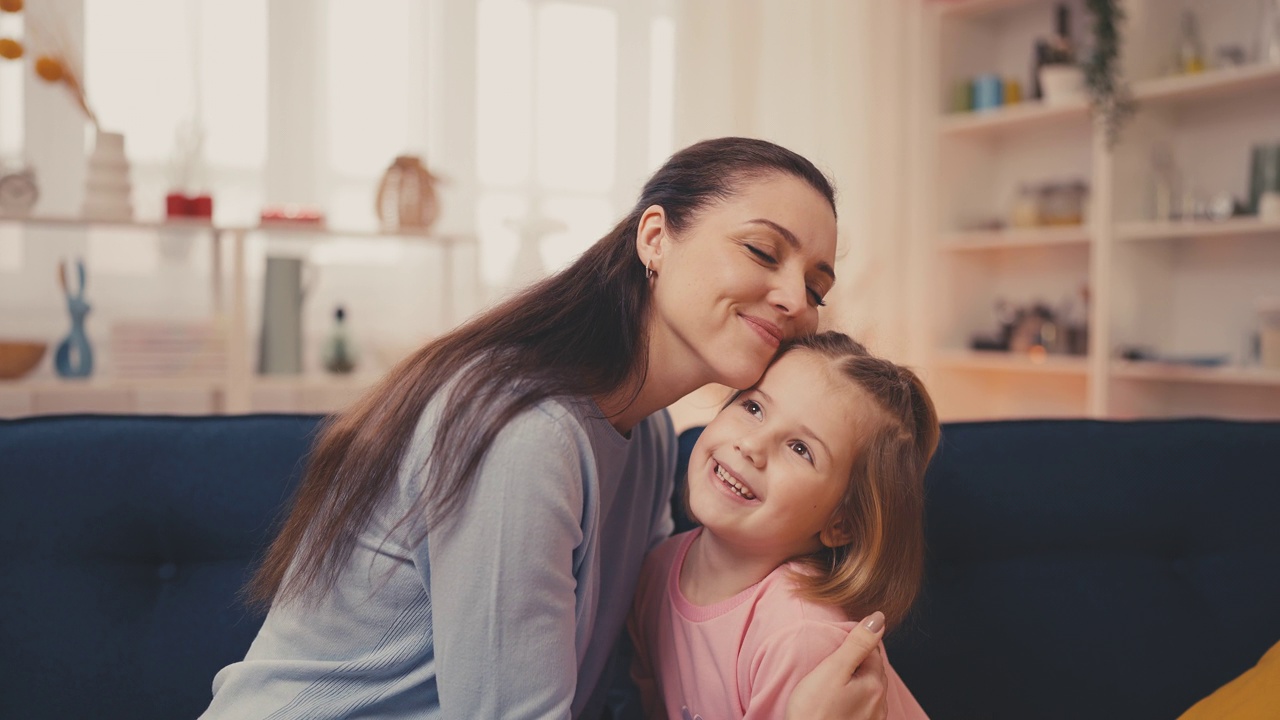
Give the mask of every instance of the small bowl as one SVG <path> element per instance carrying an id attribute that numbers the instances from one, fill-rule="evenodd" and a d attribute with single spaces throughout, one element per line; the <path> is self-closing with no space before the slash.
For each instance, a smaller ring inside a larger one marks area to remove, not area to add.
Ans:
<path id="1" fill-rule="evenodd" d="M 20 378 L 32 371 L 39 363 L 43 357 L 48 343 L 37 341 L 0 340 L 0 380 L 10 380 Z"/>

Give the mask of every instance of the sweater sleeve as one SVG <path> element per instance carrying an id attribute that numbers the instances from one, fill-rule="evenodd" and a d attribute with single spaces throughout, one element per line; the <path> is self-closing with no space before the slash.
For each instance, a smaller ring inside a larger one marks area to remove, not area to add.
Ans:
<path id="1" fill-rule="evenodd" d="M 761 720 L 784 717 L 788 700 L 794 687 L 823 660 L 840 645 L 847 634 L 847 629 L 828 622 L 808 620 L 785 624 L 765 637 L 746 660 L 747 682 L 739 684 L 746 691 L 744 720 Z"/>
<path id="2" fill-rule="evenodd" d="M 486 455 L 467 499 L 452 518 L 427 532 L 426 547 L 417 551 L 417 565 L 430 591 L 440 707 L 445 717 L 569 718 L 577 679 L 577 652 L 575 644 L 575 551 L 583 540 L 584 474 L 592 460 L 570 420 L 536 407 L 514 419 L 500 433 Z"/>

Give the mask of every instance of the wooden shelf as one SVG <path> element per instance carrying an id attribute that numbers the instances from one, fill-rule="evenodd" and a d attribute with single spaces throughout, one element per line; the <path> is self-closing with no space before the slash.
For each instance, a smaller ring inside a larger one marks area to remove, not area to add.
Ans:
<path id="1" fill-rule="evenodd" d="M 939 353 L 935 359 L 935 365 L 949 369 L 1065 375 L 1085 377 L 1088 371 L 1088 361 L 1086 357 L 1080 356 L 1048 355 L 1034 358 L 1026 354 L 1017 354 L 1008 352 L 994 351 L 951 350 Z"/>
<path id="2" fill-rule="evenodd" d="M 1049 106 L 1037 101 L 1028 101 L 989 110 L 944 114 L 939 121 L 939 133 L 945 137 L 979 136 L 1017 129 L 1044 125 L 1056 122 L 1087 122 L 1089 117 L 1088 106 L 1085 102 Z"/>
<path id="3" fill-rule="evenodd" d="M 1280 90 L 1280 65 L 1253 65 L 1215 70 L 1191 75 L 1178 75 L 1137 82 L 1133 83 L 1133 95 L 1138 102 L 1148 107 L 1176 106 L 1186 102 L 1198 102 L 1205 99 L 1269 92 Z"/>
<path id="4" fill-rule="evenodd" d="M 1244 217 L 1218 221 L 1144 221 L 1120 223 L 1116 225 L 1115 239 L 1122 241 L 1165 240 L 1234 237 L 1269 235 L 1280 235 L 1280 221 L 1274 220 L 1263 221 L 1253 217 Z"/>
<path id="5" fill-rule="evenodd" d="M 1046 0 L 952 0 L 944 4 L 939 2 L 940 13 L 947 18 L 975 18 L 1005 10 L 1038 4 Z"/>
<path id="6" fill-rule="evenodd" d="M 1082 225 L 1069 226 L 983 231 L 969 231 L 944 234 L 940 243 L 940 249 L 948 252 L 967 252 L 1025 248 L 1068 246 L 1087 246 L 1092 242 L 1088 226 Z"/>
<path id="7" fill-rule="evenodd" d="M 91 230 L 99 229 L 106 230 L 175 231 L 215 231 L 221 228 L 214 226 L 211 221 L 203 219 L 185 219 L 146 221 L 130 220 L 124 221 L 98 220 L 67 216 L 28 216 L 6 215 L 0 212 L 0 224 L 17 224 L 38 227 Z"/>
<path id="8" fill-rule="evenodd" d="M 1117 361 L 1112 364 L 1112 376 L 1119 379 L 1145 381 L 1280 387 L 1280 370 L 1252 367 L 1229 366 L 1209 367 L 1153 362 Z"/>

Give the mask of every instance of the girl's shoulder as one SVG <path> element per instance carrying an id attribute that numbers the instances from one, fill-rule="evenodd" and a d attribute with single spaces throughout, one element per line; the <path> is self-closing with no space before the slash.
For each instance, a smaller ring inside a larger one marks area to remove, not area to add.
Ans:
<path id="1" fill-rule="evenodd" d="M 771 620 L 770 625 L 782 626 L 814 623 L 844 626 L 844 632 L 853 627 L 850 619 L 842 608 L 817 602 L 803 596 L 798 576 L 813 571 L 800 563 L 787 563 L 776 569 L 761 582 L 755 603 L 756 616 Z"/>

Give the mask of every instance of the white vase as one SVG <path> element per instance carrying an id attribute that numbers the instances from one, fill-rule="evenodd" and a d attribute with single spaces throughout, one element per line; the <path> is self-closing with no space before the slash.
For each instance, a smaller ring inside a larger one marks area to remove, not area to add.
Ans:
<path id="1" fill-rule="evenodd" d="M 90 220 L 129 221 L 134 217 L 131 196 L 130 168 L 125 152 L 123 134 L 98 130 L 96 135 L 94 149 L 89 158 L 84 202 L 82 212 L 83 217 Z"/>
<path id="2" fill-rule="evenodd" d="M 1039 77 L 1043 100 L 1046 105 L 1060 105 L 1084 102 L 1087 98 L 1083 68 L 1076 65 L 1060 64 L 1044 65 L 1039 69 Z"/>

